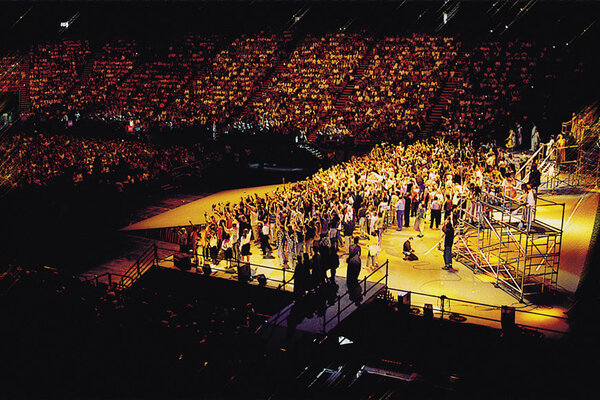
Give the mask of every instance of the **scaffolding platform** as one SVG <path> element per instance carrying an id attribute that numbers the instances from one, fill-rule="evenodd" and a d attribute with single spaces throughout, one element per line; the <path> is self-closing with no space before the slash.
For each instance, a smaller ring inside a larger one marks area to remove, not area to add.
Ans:
<path id="1" fill-rule="evenodd" d="M 536 295 L 556 290 L 557 286 L 564 216 L 564 204 L 558 203 L 538 197 L 536 206 L 533 210 L 534 215 L 532 219 L 527 218 L 527 206 L 524 201 L 509 197 L 488 183 L 487 189 L 481 196 L 471 199 L 460 209 L 453 252 L 453 257 L 476 273 L 484 273 L 492 277 L 495 285 L 521 301 L 527 296 Z M 556 227 L 535 219 L 535 210 L 539 207 L 561 207 L 560 227 Z"/>

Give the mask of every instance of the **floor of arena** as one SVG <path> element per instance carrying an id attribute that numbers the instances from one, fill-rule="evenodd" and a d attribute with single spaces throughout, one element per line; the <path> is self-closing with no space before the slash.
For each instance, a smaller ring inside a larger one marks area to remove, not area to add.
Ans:
<path id="1" fill-rule="evenodd" d="M 565 204 L 562 249 L 558 284 L 561 295 L 543 305 L 534 304 L 527 299 L 522 303 L 501 289 L 494 286 L 492 278 L 481 273 L 475 274 L 468 268 L 455 261 L 453 272 L 442 270 L 443 263 L 442 252 L 437 249 L 437 244 L 442 236 L 441 230 L 429 229 L 428 220 L 424 225 L 424 238 L 418 238 L 412 227 L 397 231 L 395 226 L 390 226 L 383 235 L 381 252 L 378 258 L 379 265 L 389 260 L 388 286 L 395 295 L 396 290 L 411 291 L 411 305 L 420 307 L 429 302 L 436 310 L 441 308 L 439 296 L 444 295 L 451 300 L 444 305 L 445 313 L 456 313 L 467 317 L 467 322 L 500 328 L 500 306 L 506 305 L 516 307 L 516 323 L 526 326 L 545 329 L 546 336 L 554 336 L 569 331 L 565 313 L 570 305 L 570 298 L 576 289 L 582 272 L 589 248 L 600 195 L 595 190 L 579 194 L 549 196 L 551 200 Z M 190 221 L 195 224 L 204 222 L 204 213 L 209 211 L 215 202 L 236 202 L 241 197 L 255 193 L 262 194 L 274 190 L 278 185 L 230 190 L 207 196 L 125 227 L 123 231 L 134 234 L 141 230 L 188 225 Z M 254 274 L 262 273 L 274 280 L 289 280 L 292 272 L 280 270 L 275 248 L 273 259 L 263 259 L 259 248 L 253 245 L 251 259 Z M 554 226 L 560 225 L 562 211 L 555 207 L 544 208 L 540 207 L 536 218 Z M 414 236 L 413 247 L 420 260 L 414 261 L 403 261 L 402 245 L 409 236 Z M 226 263 L 222 261 L 214 275 L 235 280 L 233 273 L 224 272 Z M 337 275 L 346 276 L 345 257 L 341 256 Z M 371 272 L 365 268 L 367 251 L 363 250 L 361 279 Z M 160 265 L 167 268 L 174 268 L 171 257 L 165 256 Z M 175 247 L 162 242 L 158 245 L 164 249 L 163 256 Z M 372 276 L 370 280 L 378 280 L 384 272 L 383 268 Z M 104 265 L 97 272 L 103 272 L 113 269 L 110 265 Z M 360 240 L 361 247 L 366 250 L 366 240 Z M 257 265 L 267 266 L 275 269 L 262 268 Z M 286 289 L 293 289 L 291 284 Z"/>

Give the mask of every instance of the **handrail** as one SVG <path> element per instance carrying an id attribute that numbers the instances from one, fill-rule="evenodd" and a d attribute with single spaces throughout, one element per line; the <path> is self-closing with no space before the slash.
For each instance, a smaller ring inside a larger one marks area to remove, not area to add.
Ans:
<path id="1" fill-rule="evenodd" d="M 558 334 L 565 335 L 567 334 L 567 332 L 553 329 L 549 328 L 535 326 L 524 324 L 518 323 L 514 323 L 521 327 L 530 329 L 535 330 L 541 330 Z M 458 314 L 465 317 L 480 319 L 482 320 L 499 323 L 501 324 L 501 320 L 492 318 L 463 313 Z M 433 311 L 445 313 L 449 311 L 448 310 L 437 308 L 433 308 Z M 526 311 L 522 311 L 515 309 L 515 312 L 519 311 L 520 312 L 528 312 Z M 413 306 L 419 308 L 425 308 L 422 306 Z M 492 306 L 496 308 L 501 309 L 501 307 Z M 550 315 L 545 315 L 543 316 L 554 317 Z M 556 318 L 562 318 L 561 316 Z M 445 298 L 449 301 L 450 299 Z M 451 314 L 453 312 L 449 312 Z"/>
<path id="2" fill-rule="evenodd" d="M 441 296 L 433 295 L 432 294 L 410 291 L 413 294 L 426 297 L 435 298 L 441 299 L 443 296 L 445 300 L 459 302 L 461 303 L 479 306 L 500 310 L 503 307 L 495 305 L 460 299 L 455 298 L 451 298 L 443 295 Z M 568 318 L 566 317 L 555 315 L 539 313 L 534 311 L 515 309 L 515 312 L 519 312 L 543 317 L 547 317 L 552 318 L 563 321 L 568 321 Z M 523 324 L 517 324 L 524 327 L 525 327 L 555 332 L 564 334 L 565 332 L 558 331 L 547 328 L 530 326 Z M 496 322 L 501 322 L 501 320 L 478 316 L 461 313 L 461 315 L 480 319 L 484 319 Z M 403 289 L 393 288 L 389 288 L 389 290 L 394 291 L 408 291 Z"/>
<path id="3" fill-rule="evenodd" d="M 387 280 L 389 273 L 389 260 L 386 260 L 383 264 L 379 266 L 369 274 L 362 279 L 359 283 L 359 287 L 363 286 L 362 296 L 363 296 L 375 286 L 373 286 L 367 290 L 366 284 L 368 279 L 382 268 L 385 267 L 385 272 L 384 276 L 377 281 L 375 285 L 379 283 L 384 279 L 386 280 L 385 286 L 387 289 Z M 347 304 L 342 310 L 341 307 L 341 300 L 345 297 L 350 295 L 350 287 L 346 292 L 341 295 L 337 297 L 337 305 L 338 309 L 337 313 L 327 320 L 326 315 L 323 316 L 323 333 L 326 333 L 326 326 L 337 317 L 339 323 L 341 313 L 342 313 L 352 305 L 352 303 Z"/>
<path id="4" fill-rule="evenodd" d="M 521 172 L 527 167 L 530 162 L 532 162 L 545 147 L 546 146 L 542 145 L 536 150 L 526 162 L 515 174 L 515 176 L 520 176 Z"/>
<path id="5" fill-rule="evenodd" d="M 128 287 L 132 285 L 149 269 L 153 266 L 157 264 L 158 260 L 157 252 L 158 248 L 155 242 L 141 255 L 140 255 L 136 261 L 125 273 L 122 277 L 119 285 L 124 288 Z"/>

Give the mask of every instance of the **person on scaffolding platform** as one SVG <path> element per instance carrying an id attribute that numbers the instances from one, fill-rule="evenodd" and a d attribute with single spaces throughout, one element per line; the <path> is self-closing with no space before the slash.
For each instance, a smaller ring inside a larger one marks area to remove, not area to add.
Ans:
<path id="1" fill-rule="evenodd" d="M 455 232 L 452 224 L 451 219 L 448 219 L 446 223 L 442 229 L 444 233 L 444 251 L 443 255 L 445 266 L 441 269 L 448 270 L 452 270 L 452 248 L 454 240 Z"/>
<path id="2" fill-rule="evenodd" d="M 405 256 L 403 259 L 405 260 L 412 261 L 418 260 L 418 257 L 414 254 L 414 250 L 412 249 L 411 244 L 413 237 L 409 237 L 409 239 L 404 243 L 403 248 L 403 252 Z"/>
<path id="3" fill-rule="evenodd" d="M 525 202 L 523 213 L 522 220 L 519 224 L 518 228 L 522 229 L 525 227 L 528 232 L 531 228 L 532 223 L 535 217 L 536 207 L 536 197 L 534 192 L 529 184 L 524 184 L 523 187 L 525 193 L 523 197 Z M 526 226 L 524 226 L 525 222 Z"/>
<path id="4" fill-rule="evenodd" d="M 541 173 L 539 170 L 536 162 L 533 162 L 531 168 L 529 175 L 528 185 L 530 185 L 534 192 L 535 193 L 537 193 L 538 188 L 541 183 Z"/>

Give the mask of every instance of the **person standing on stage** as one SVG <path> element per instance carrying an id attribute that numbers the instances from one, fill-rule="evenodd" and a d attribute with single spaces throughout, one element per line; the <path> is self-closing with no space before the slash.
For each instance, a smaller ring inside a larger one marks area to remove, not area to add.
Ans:
<path id="1" fill-rule="evenodd" d="M 452 249 L 454 238 L 454 234 L 455 234 L 451 219 L 448 219 L 446 223 L 442 229 L 444 233 L 444 250 L 443 255 L 445 266 L 441 269 L 448 270 L 452 269 Z"/>
<path id="2" fill-rule="evenodd" d="M 531 170 L 530 170 L 528 183 L 531 187 L 536 194 L 538 188 L 541 183 L 541 173 L 539 170 L 536 162 L 534 162 L 533 164 L 532 162 Z"/>
<path id="3" fill-rule="evenodd" d="M 408 228 L 409 226 L 410 228 L 410 220 L 411 200 L 411 196 L 408 190 L 404 197 L 405 203 L 404 222 L 404 226 Z"/>
<path id="4" fill-rule="evenodd" d="M 523 228 L 525 222 L 527 231 L 529 231 L 533 222 L 535 218 L 536 206 L 536 197 L 534 192 L 529 184 L 524 184 L 524 188 L 525 192 L 524 196 L 525 204 L 523 214 L 523 220 L 519 224 L 519 229 Z"/>
<path id="5" fill-rule="evenodd" d="M 358 285 L 358 278 L 360 274 L 361 268 L 360 247 L 356 245 L 351 248 L 349 257 L 347 259 L 347 286 L 350 288 Z"/>
<path id="6" fill-rule="evenodd" d="M 414 226 L 414 230 L 418 232 L 418 237 L 421 238 L 423 237 L 421 226 L 424 215 L 425 210 L 423 204 L 419 202 L 416 214 L 416 217 Z"/>
<path id="7" fill-rule="evenodd" d="M 396 211 L 397 217 L 396 215 L 397 221 L 397 230 L 400 231 L 402 230 L 403 216 L 403 215 L 405 211 L 405 201 L 404 197 L 400 196 L 396 203 Z"/>
<path id="8" fill-rule="evenodd" d="M 438 229 L 441 221 L 441 212 L 442 204 L 440 200 L 438 198 L 436 194 L 434 198 L 431 202 L 430 207 L 431 214 L 430 229 L 433 229 L 433 225 L 435 224 L 435 229 Z"/>
<path id="9" fill-rule="evenodd" d="M 250 257 L 250 247 L 252 232 L 249 228 L 245 228 L 240 238 L 241 258 L 242 262 L 250 262 L 249 255 Z"/>

